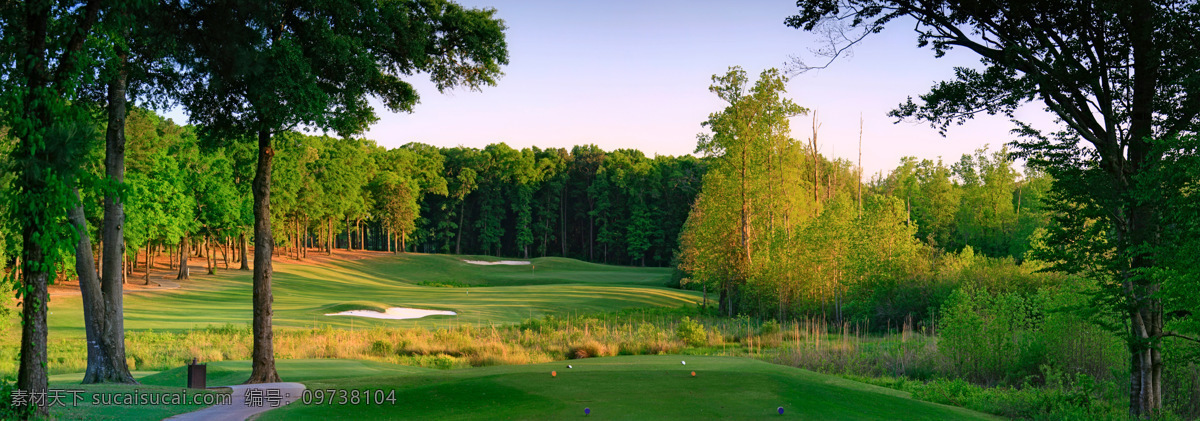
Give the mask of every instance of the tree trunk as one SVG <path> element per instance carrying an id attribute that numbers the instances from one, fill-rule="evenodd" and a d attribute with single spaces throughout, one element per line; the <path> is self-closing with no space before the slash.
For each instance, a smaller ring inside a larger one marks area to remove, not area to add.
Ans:
<path id="1" fill-rule="evenodd" d="M 813 176 L 814 218 L 820 214 L 819 173 L 819 160 L 817 134 L 818 125 L 817 122 L 817 114 L 814 110 L 813 117 L 813 134 L 811 139 Z"/>
<path id="2" fill-rule="evenodd" d="M 241 259 L 240 266 L 239 270 L 250 270 L 247 255 L 248 257 L 248 244 L 244 233 L 239 233 L 240 250 L 239 254 Z"/>
<path id="3" fill-rule="evenodd" d="M 563 187 L 560 191 L 560 224 L 561 234 L 558 240 L 559 240 L 562 258 L 567 256 L 567 243 L 565 209 L 566 209 L 565 200 L 566 185 L 564 181 Z"/>
<path id="4" fill-rule="evenodd" d="M 212 242 L 209 236 L 205 236 L 203 244 L 202 249 L 205 250 L 205 258 L 207 269 L 207 273 L 211 275 L 215 274 L 215 269 L 214 265 L 215 257 L 212 252 Z"/>
<path id="5" fill-rule="evenodd" d="M 148 243 L 146 251 L 146 260 L 144 278 L 144 285 L 149 285 L 150 281 L 150 274 L 153 262 L 152 259 L 151 247 Z"/>
<path id="6" fill-rule="evenodd" d="M 125 251 L 124 236 L 124 211 L 122 199 L 114 194 L 106 194 L 104 202 L 104 221 L 102 226 L 103 254 L 101 261 L 102 279 L 93 271 L 90 240 L 86 232 L 86 220 L 82 203 L 73 209 L 71 218 L 81 234 L 78 241 L 76 269 L 80 271 L 80 285 L 86 307 L 95 312 L 90 319 L 85 315 L 85 330 L 100 329 L 95 341 L 89 336 L 89 357 L 83 383 L 136 383 L 129 371 L 125 357 L 125 348 L 123 320 L 123 298 L 124 268 L 122 259 Z M 127 73 L 122 68 L 107 86 L 108 90 L 105 167 L 108 180 L 116 185 L 124 184 L 125 156 L 126 84 Z M 117 51 L 122 67 L 127 55 L 122 51 Z M 98 354 L 94 360 L 91 356 L 92 350 Z M 85 281 L 88 285 L 85 291 Z"/>
<path id="7" fill-rule="evenodd" d="M 246 383 L 268 383 L 281 381 L 275 367 L 275 360 L 273 352 L 272 307 L 273 296 L 271 290 L 272 267 L 271 254 L 273 244 L 270 216 L 270 192 L 273 151 L 271 132 L 262 129 L 258 134 L 259 151 L 257 169 L 253 184 L 253 205 L 255 221 L 255 258 L 253 284 L 253 333 L 252 372 Z"/>
<path id="8" fill-rule="evenodd" d="M 188 245 L 188 239 L 185 235 L 180 242 L 179 269 L 176 280 L 181 280 L 190 279 L 190 273 L 188 263 L 188 258 L 190 253 Z"/>
<path id="9" fill-rule="evenodd" d="M 78 239 L 75 249 L 76 260 L 75 266 L 80 288 L 84 313 L 85 334 L 87 342 L 87 366 L 83 383 L 96 383 L 101 373 L 109 367 L 103 347 L 104 304 L 99 277 L 91 263 L 93 258 L 83 205 L 79 197 L 78 188 L 74 188 L 76 204 L 68 211 L 68 218 L 78 234 Z"/>
<path id="10" fill-rule="evenodd" d="M 460 218 L 458 226 L 458 233 L 456 239 L 455 254 L 461 254 L 461 242 L 462 236 L 463 226 L 465 215 L 465 197 L 460 204 L 460 210 L 459 214 Z"/>
<path id="11" fill-rule="evenodd" d="M 44 251 L 40 243 L 36 240 L 45 229 L 39 224 L 27 222 L 23 230 L 22 271 L 25 291 L 21 298 L 22 314 L 22 333 L 20 353 L 20 364 L 16 388 L 29 392 L 45 392 L 48 388 L 47 361 L 47 307 L 48 299 L 47 286 L 50 274 L 41 267 L 44 257 Z M 41 407 L 38 412 L 44 415 L 47 408 Z M 31 196 L 39 192 L 29 192 Z"/>

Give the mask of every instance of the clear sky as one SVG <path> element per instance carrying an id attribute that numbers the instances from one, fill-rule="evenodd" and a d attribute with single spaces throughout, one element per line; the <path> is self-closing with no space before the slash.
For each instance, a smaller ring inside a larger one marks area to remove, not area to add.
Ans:
<path id="1" fill-rule="evenodd" d="M 818 47 L 818 36 L 783 25 L 784 19 L 797 10 L 791 0 L 696 1 L 674 0 L 458 0 L 466 7 L 494 7 L 506 24 L 511 63 L 497 86 L 478 92 L 459 90 L 440 95 L 422 74 L 411 78 L 422 98 L 412 114 L 393 114 L 378 106 L 380 120 L 365 136 L 389 148 L 415 141 L 436 145 L 480 147 L 502 141 L 513 147 L 564 147 L 591 142 L 605 149 L 634 148 L 653 154 L 677 155 L 693 153 L 703 120 L 725 105 L 708 90 L 712 76 L 738 64 L 754 77 L 766 67 L 783 67 L 791 55 L 813 58 L 810 49 Z M 818 111 L 820 152 L 856 160 L 860 112 L 864 120 L 863 167 L 868 174 L 890 170 L 906 155 L 951 161 L 988 143 L 995 149 L 1011 140 L 1011 124 L 1003 117 L 984 118 L 951 129 L 945 139 L 925 123 L 894 122 L 885 114 L 908 97 L 925 93 L 934 82 L 951 78 L 953 66 L 976 66 L 977 58 L 968 51 L 954 51 L 939 60 L 927 49 L 919 49 L 910 23 L 894 22 L 886 31 L 872 36 L 854 50 L 852 57 L 840 59 L 827 70 L 792 77 L 787 93 L 798 104 Z M 1051 120 L 1039 106 L 1026 106 L 1017 116 L 1045 127 Z M 804 142 L 811 136 L 811 117 L 798 117 L 792 121 L 793 137 Z"/>

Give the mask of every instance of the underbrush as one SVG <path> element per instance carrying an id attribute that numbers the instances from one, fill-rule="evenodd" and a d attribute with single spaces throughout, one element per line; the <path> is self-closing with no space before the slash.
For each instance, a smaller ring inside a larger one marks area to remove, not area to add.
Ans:
<path id="1" fill-rule="evenodd" d="M 274 329 L 274 348 L 278 359 L 334 358 L 371 360 L 405 365 L 446 369 L 477 366 L 538 363 L 569 359 L 621 355 L 651 355 L 681 353 L 690 346 L 721 350 L 724 355 L 746 355 L 750 352 L 743 342 L 760 351 L 764 341 L 756 339 L 761 323 L 747 318 L 732 319 L 704 316 L 697 308 L 678 308 L 628 311 L 593 315 L 549 316 L 528 319 L 521 324 L 498 326 L 461 326 L 435 329 L 417 328 L 384 328 L 352 330 L 323 327 L 304 329 Z M 129 331 L 126 337 L 126 352 L 130 370 L 155 371 L 178 367 L 193 359 L 202 361 L 245 360 L 250 358 L 252 335 L 251 326 L 231 324 L 184 331 Z M 80 372 L 86 369 L 86 350 L 82 339 L 65 339 L 51 342 L 48 348 L 49 372 L 53 374 Z M 15 374 L 18 347 L 5 345 L 0 347 L 0 374 Z M 690 330 L 686 338 L 678 336 L 680 326 Z"/>

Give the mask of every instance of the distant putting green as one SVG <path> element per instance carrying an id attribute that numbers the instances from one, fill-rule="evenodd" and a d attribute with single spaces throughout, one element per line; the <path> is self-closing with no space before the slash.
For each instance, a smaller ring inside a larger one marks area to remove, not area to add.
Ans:
<path id="1" fill-rule="evenodd" d="M 504 265 L 486 266 L 467 264 L 463 260 L 496 260 L 488 257 L 412 254 L 382 255 L 370 259 L 302 264 L 276 263 L 273 284 L 275 326 L 299 328 L 320 326 L 345 327 L 416 326 L 433 327 L 463 324 L 508 324 L 547 314 L 604 312 L 630 308 L 673 307 L 701 301 L 699 293 L 664 287 L 670 276 L 670 269 L 610 266 L 559 258 L 532 259 L 531 265 L 509 266 Z M 182 289 L 130 293 L 125 296 L 125 327 L 130 330 L 174 331 L 224 324 L 243 326 L 251 321 L 251 273 L 222 269 L 217 276 L 206 276 L 190 282 Z M 79 297 L 56 297 L 51 300 L 49 321 L 53 337 L 83 337 L 82 311 Z M 457 312 L 457 316 L 433 316 L 409 320 L 386 320 L 326 314 L 359 309 L 381 311 L 391 306 Z M 423 282 L 475 286 L 454 288 L 417 285 Z"/>

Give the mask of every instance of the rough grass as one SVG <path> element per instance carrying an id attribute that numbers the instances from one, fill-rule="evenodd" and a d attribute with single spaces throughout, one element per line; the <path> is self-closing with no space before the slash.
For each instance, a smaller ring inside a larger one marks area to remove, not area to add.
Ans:
<path id="1" fill-rule="evenodd" d="M 692 351 L 725 355 L 749 355 L 755 344 L 760 354 L 764 342 L 773 342 L 758 335 L 758 323 L 747 319 L 725 319 L 700 316 L 695 308 L 639 310 L 587 315 L 551 316 L 527 319 L 519 324 L 479 326 L 468 324 L 433 329 L 412 327 L 338 329 L 327 326 L 307 329 L 276 328 L 274 347 L 279 359 L 329 358 L 366 360 L 422 367 L 443 368 L 539 363 L 559 360 L 621 355 L 651 355 L 687 352 L 689 344 L 677 335 L 683 317 L 697 317 L 687 323 L 697 329 L 701 342 Z M 249 359 L 253 335 L 249 326 L 228 324 L 184 331 L 135 331 L 127 334 L 127 358 L 131 369 L 157 371 L 177 367 L 193 359 L 205 362 Z M 49 348 L 50 371 L 57 374 L 83 371 L 86 367 L 86 350 L 82 341 L 72 338 L 51 340 Z M 15 364 L 0 364 L 0 373 L 15 372 Z"/>

